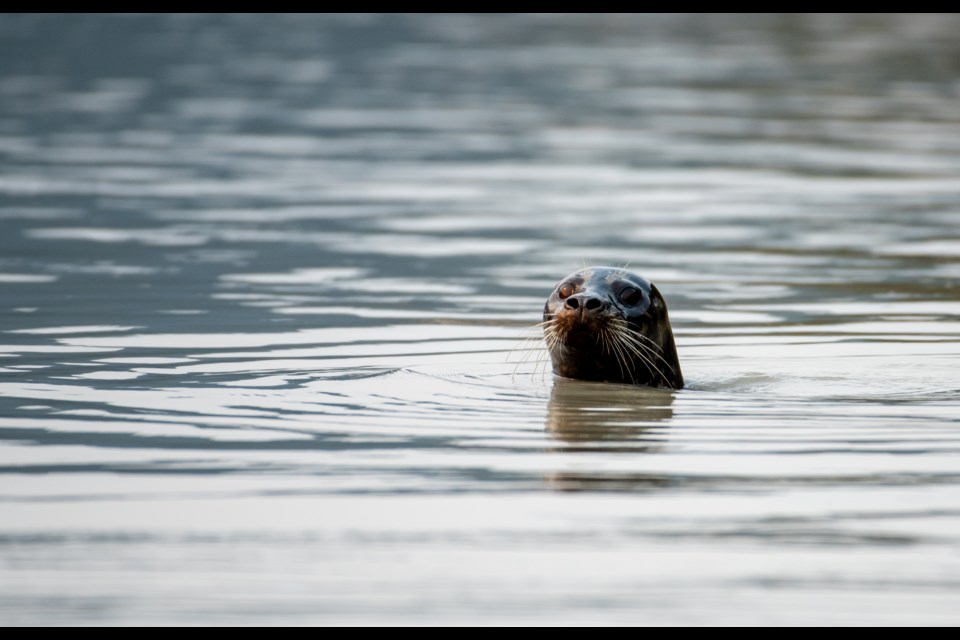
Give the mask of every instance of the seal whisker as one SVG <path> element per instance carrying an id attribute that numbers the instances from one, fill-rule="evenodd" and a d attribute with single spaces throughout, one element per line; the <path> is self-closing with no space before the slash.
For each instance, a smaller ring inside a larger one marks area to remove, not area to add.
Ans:
<path id="1" fill-rule="evenodd" d="M 662 352 L 662 349 L 652 340 L 635 329 L 628 323 L 620 319 L 613 319 L 618 323 L 625 333 L 626 337 L 637 343 L 647 354 L 659 358 L 673 373 L 677 373 L 672 366 L 658 351 Z M 649 345 L 638 341 L 638 339 L 643 339 L 650 343 Z M 652 347 L 658 350 L 654 351 Z"/>
<path id="2" fill-rule="evenodd" d="M 661 378 L 666 379 L 666 377 L 662 372 L 648 356 L 652 353 L 646 346 L 641 343 L 636 342 L 627 334 L 622 334 L 625 343 L 631 350 L 631 352 L 644 362 L 651 374 L 655 371 Z"/>
<path id="3" fill-rule="evenodd" d="M 539 355 L 544 350 L 541 348 L 534 348 L 532 347 L 523 349 L 524 352 L 516 362 L 511 375 L 511 380 L 515 382 L 517 373 L 520 367 L 526 363 L 536 354 L 536 362 L 539 362 L 543 358 Z M 521 349 L 515 348 L 509 353 L 511 354 Z"/>
<path id="4" fill-rule="evenodd" d="M 620 325 L 618 328 L 622 330 L 618 333 L 618 337 L 622 342 L 624 347 L 643 362 L 652 376 L 655 371 L 662 378 L 666 381 L 666 377 L 662 372 L 648 356 L 649 354 L 656 355 L 645 345 L 635 340 L 629 327 Z"/>
<path id="5" fill-rule="evenodd" d="M 521 363 L 524 357 L 529 357 L 529 352 L 533 351 L 532 347 L 537 343 L 538 343 L 540 338 L 537 336 L 526 336 L 518 339 L 507 353 L 506 358 L 508 362 L 514 354 L 518 352 L 524 353 L 521 357 Z"/>
<path id="6" fill-rule="evenodd" d="M 647 336 L 635 330 L 628 326 L 632 334 L 647 341 L 651 346 L 662 352 L 661 347 L 657 343 Z"/>
<path id="7" fill-rule="evenodd" d="M 521 336 L 514 345 L 507 353 L 506 358 L 508 362 L 515 354 L 519 353 L 510 379 L 515 382 L 518 369 L 535 357 L 532 376 L 535 376 L 541 364 L 549 358 L 549 351 L 545 351 L 540 343 L 541 335 L 533 334 L 534 335 Z M 547 340 L 547 348 L 551 349 L 552 340 L 550 338 L 555 330 L 553 317 L 524 328 L 525 332 L 541 329 Z"/>
<path id="8" fill-rule="evenodd" d="M 635 344 L 645 352 L 658 358 L 663 359 L 661 355 L 658 353 L 648 344 L 639 340 L 638 338 L 643 336 L 635 331 L 628 327 L 624 327 L 624 338 Z"/>
<path id="9" fill-rule="evenodd" d="M 635 364 L 633 360 L 628 357 L 630 352 L 628 346 L 622 341 L 622 334 L 618 334 L 618 347 L 622 355 L 622 358 L 624 362 L 624 366 L 630 378 L 631 384 L 635 384 L 636 378 L 635 376 L 636 370 Z"/>
<path id="10" fill-rule="evenodd" d="M 632 345 L 627 334 L 621 334 L 621 339 L 624 344 L 624 348 L 627 352 L 640 359 L 643 363 L 649 375 L 653 376 L 653 372 L 650 369 L 650 362 L 644 357 L 642 353 L 638 353 L 636 347 Z M 632 362 L 636 362 L 634 359 Z"/>
<path id="11" fill-rule="evenodd" d="M 649 345 L 648 348 L 655 348 L 659 353 L 663 353 L 661 346 L 659 345 L 649 337 L 638 331 L 634 329 L 628 325 L 627 327 L 631 334 L 636 337 L 646 341 Z"/>
<path id="12" fill-rule="evenodd" d="M 663 373 L 645 353 L 641 351 L 639 347 L 631 345 L 633 348 L 633 352 L 644 364 L 647 367 L 648 371 L 652 376 L 655 371 L 660 378 L 665 380 L 667 378 Z"/>
<path id="13" fill-rule="evenodd" d="M 620 355 L 616 350 L 615 335 L 611 332 L 608 334 L 605 327 L 603 327 L 604 333 L 607 337 L 607 352 L 613 353 L 614 356 L 622 377 L 624 376 L 624 370 L 622 361 Z"/>
<path id="14" fill-rule="evenodd" d="M 629 327 L 625 327 L 625 338 L 632 341 L 637 347 L 643 350 L 646 354 L 657 358 L 675 374 L 676 372 L 667 360 L 661 355 L 655 351 L 647 344 L 637 341 L 637 336 L 650 340 L 646 336 L 634 330 L 628 326 Z"/>
<path id="15" fill-rule="evenodd" d="M 543 339 L 547 346 L 547 350 L 545 354 L 541 350 L 541 355 L 546 355 L 546 357 L 539 357 L 534 367 L 534 372 L 534 377 L 543 363 L 543 378 L 545 379 L 547 369 L 546 364 L 550 359 L 550 354 L 558 349 L 562 349 L 562 342 L 559 333 L 559 329 L 555 317 L 551 316 L 538 325 L 543 327 Z"/>
<path id="16" fill-rule="evenodd" d="M 624 345 L 621 340 L 621 334 L 618 332 L 612 332 L 613 342 L 613 346 L 616 353 L 616 359 L 621 372 L 621 377 L 624 377 L 624 369 L 629 374 L 632 382 L 634 381 L 632 362 L 627 357 L 624 349 Z"/>

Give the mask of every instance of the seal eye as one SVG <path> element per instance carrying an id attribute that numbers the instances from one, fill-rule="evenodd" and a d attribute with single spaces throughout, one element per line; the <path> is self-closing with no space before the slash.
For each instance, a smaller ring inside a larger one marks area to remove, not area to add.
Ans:
<path id="1" fill-rule="evenodd" d="M 637 304 L 642 300 L 642 293 L 637 289 L 629 287 L 622 290 L 619 295 L 621 301 L 626 304 L 631 306 Z"/>
<path id="2" fill-rule="evenodd" d="M 569 283 L 564 283 L 559 287 L 558 291 L 558 295 L 561 300 L 565 299 L 571 295 L 575 292 L 576 288 L 573 284 Z"/>

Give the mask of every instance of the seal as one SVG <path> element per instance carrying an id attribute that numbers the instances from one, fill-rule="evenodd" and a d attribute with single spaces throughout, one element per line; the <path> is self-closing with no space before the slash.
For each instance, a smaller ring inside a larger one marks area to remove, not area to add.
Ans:
<path id="1" fill-rule="evenodd" d="M 666 304 L 661 294 L 653 284 L 637 274 L 611 267 L 589 267 L 571 274 L 557 284 L 545 304 L 542 326 L 554 373 L 562 377 L 582 380 L 610 382 L 680 389 L 684 384 Z"/>

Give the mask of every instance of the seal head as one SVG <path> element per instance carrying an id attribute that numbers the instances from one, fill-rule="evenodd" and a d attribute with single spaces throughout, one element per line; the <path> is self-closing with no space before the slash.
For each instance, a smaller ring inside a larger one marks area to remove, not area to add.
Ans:
<path id="1" fill-rule="evenodd" d="M 655 286 L 645 278 L 627 271 L 610 267 L 590 267 L 571 274 L 557 284 L 547 301 L 544 310 L 544 334 L 555 374 L 568 378 L 680 389 L 684 384 L 665 301 Z"/>

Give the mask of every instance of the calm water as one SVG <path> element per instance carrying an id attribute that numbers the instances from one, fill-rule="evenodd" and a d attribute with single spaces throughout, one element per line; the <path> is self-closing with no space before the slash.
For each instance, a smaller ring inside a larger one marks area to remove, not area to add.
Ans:
<path id="1" fill-rule="evenodd" d="M 2 624 L 335 623 L 960 624 L 960 46 L 958 17 L 30 17 L 3 16 L 0 23 L 0 616 Z M 668 300 L 688 389 L 678 392 L 553 380 L 532 326 L 556 280 L 585 264 L 626 265 L 656 282 Z"/>

